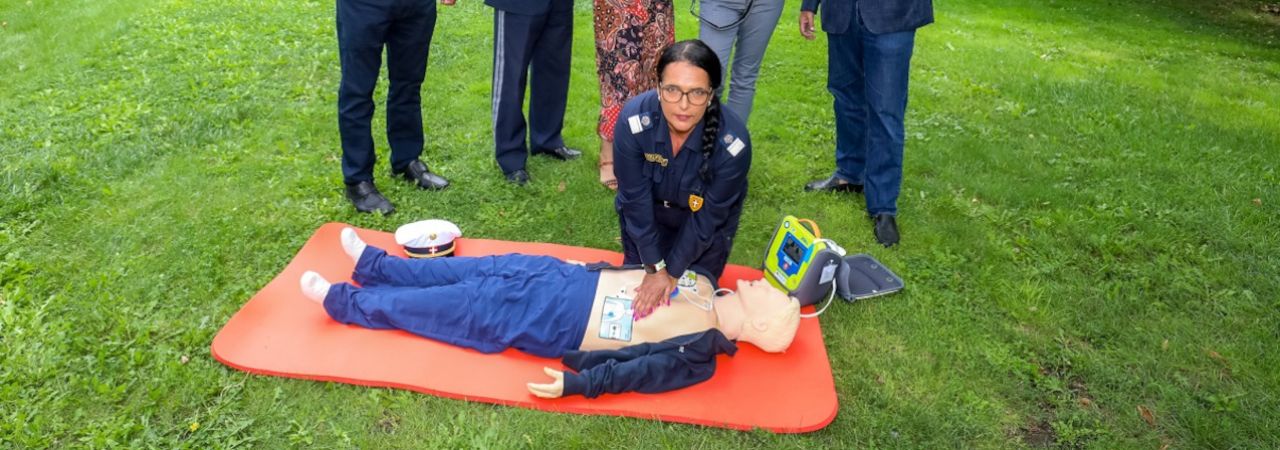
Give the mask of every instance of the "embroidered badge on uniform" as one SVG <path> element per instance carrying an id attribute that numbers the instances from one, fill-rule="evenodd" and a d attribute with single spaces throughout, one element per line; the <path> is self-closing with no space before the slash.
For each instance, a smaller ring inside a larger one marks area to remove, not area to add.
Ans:
<path id="1" fill-rule="evenodd" d="M 729 134 L 726 134 L 723 138 L 724 144 L 728 145 L 729 144 L 734 140 L 733 136 Z"/>
<path id="2" fill-rule="evenodd" d="M 690 194 L 688 201 L 689 208 L 692 212 L 696 212 L 700 210 L 704 202 L 703 198 L 695 194 Z"/>
<path id="3" fill-rule="evenodd" d="M 647 162 L 656 163 L 663 167 L 666 167 L 668 163 L 668 160 L 660 154 L 654 153 L 645 153 L 644 155 Z"/>
<path id="4" fill-rule="evenodd" d="M 651 125 L 651 121 L 650 117 L 646 115 L 641 117 L 641 122 L 642 126 L 647 128 Z"/>

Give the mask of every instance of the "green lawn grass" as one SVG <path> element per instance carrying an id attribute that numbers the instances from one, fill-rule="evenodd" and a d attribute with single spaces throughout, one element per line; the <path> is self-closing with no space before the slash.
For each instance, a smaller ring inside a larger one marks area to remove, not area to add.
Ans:
<path id="1" fill-rule="evenodd" d="M 469 236 L 564 243 L 618 250 L 611 194 L 597 184 L 593 155 L 567 164 L 531 159 L 532 184 L 520 190 L 504 183 L 492 159 L 489 123 L 491 11 L 475 0 L 441 10 L 424 94 L 428 163 L 455 183 L 448 191 L 427 194 L 386 178 L 384 138 L 378 182 L 400 211 L 389 217 L 355 214 L 341 195 L 334 96 L 338 79 L 332 1 L 258 1 L 0 0 L 0 447 L 399 447 L 602 447 L 636 443 L 643 447 L 913 447 L 1280 448 L 1280 166 L 1280 18 L 1259 12 L 1260 1 L 1095 0 L 1027 2 L 968 0 L 938 2 L 939 23 L 920 30 L 913 67 L 901 217 L 904 244 L 889 251 L 875 246 L 858 197 L 802 194 L 799 186 L 832 170 L 832 118 L 825 86 L 825 42 L 804 42 L 795 30 L 797 2 L 790 2 L 765 62 L 751 129 L 756 148 L 751 191 L 731 262 L 754 265 L 777 221 L 786 213 L 812 218 L 847 249 L 873 254 L 901 274 L 909 287 L 900 295 L 834 308 L 821 318 L 842 408 L 830 427 L 807 435 L 748 433 L 623 418 L 565 415 L 449 400 L 409 392 L 247 375 L 213 361 L 207 347 L 221 325 L 286 263 L 316 227 L 331 220 L 388 231 L 407 221 L 436 217 L 457 221 Z M 593 150 L 597 101 L 589 2 L 578 2 L 572 88 L 565 133 L 572 146 Z M 695 37 L 696 27 L 679 1 L 678 38 Z"/>

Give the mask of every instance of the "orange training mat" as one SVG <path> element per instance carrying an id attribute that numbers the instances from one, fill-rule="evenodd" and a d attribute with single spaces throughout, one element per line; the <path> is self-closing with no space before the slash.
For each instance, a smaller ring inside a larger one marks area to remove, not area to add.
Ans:
<path id="1" fill-rule="evenodd" d="M 349 280 L 354 265 L 341 249 L 339 234 L 345 223 L 328 223 L 318 229 L 287 267 L 232 317 L 212 341 L 212 356 L 228 366 L 251 373 L 404 389 L 445 397 L 559 412 L 624 416 L 746 430 L 758 427 L 780 433 L 802 433 L 822 429 L 836 417 L 838 406 L 831 368 L 817 319 L 803 319 L 793 345 L 783 354 L 766 354 L 750 344 L 743 344 L 735 357 L 719 356 L 716 374 L 708 381 L 688 388 L 659 394 L 606 394 L 593 400 L 575 396 L 558 399 L 539 399 L 525 390 L 527 381 L 547 382 L 542 366 L 564 369 L 558 360 L 535 357 L 512 349 L 496 354 L 484 354 L 393 330 L 372 330 L 340 324 L 330 319 L 319 305 L 303 297 L 298 282 L 305 270 L 315 270 L 331 281 Z M 621 253 L 563 245 L 460 238 L 455 249 L 462 257 L 509 253 L 542 254 L 588 262 L 604 261 L 621 263 Z M 369 243 L 404 256 L 391 233 L 357 229 L 360 236 Z M 734 288 L 738 279 L 762 277 L 758 270 L 730 264 L 721 281 L 722 286 Z"/>

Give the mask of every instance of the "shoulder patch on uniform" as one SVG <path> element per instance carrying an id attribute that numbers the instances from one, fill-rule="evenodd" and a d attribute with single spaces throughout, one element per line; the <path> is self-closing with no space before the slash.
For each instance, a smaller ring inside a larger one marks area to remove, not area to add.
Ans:
<path id="1" fill-rule="evenodd" d="M 745 147 L 745 143 L 740 139 L 735 138 L 731 144 L 727 147 L 727 151 L 733 156 L 736 157 Z"/>
<path id="2" fill-rule="evenodd" d="M 627 120 L 632 134 L 638 134 L 643 130 L 639 114 L 630 116 Z"/>

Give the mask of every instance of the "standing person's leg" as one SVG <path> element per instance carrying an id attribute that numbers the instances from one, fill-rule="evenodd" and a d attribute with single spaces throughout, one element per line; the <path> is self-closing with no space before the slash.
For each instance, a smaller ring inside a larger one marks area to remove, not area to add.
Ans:
<path id="1" fill-rule="evenodd" d="M 633 21 L 624 10 L 617 8 L 616 0 L 595 0 L 593 4 L 593 23 L 595 32 L 597 73 L 600 85 L 601 108 L 598 120 L 597 132 L 600 138 L 600 152 L 598 165 L 600 174 L 600 182 L 606 187 L 612 190 L 617 190 L 617 179 L 613 172 L 613 150 L 614 128 L 618 115 L 626 100 L 628 92 L 625 74 L 617 70 L 626 60 L 626 51 L 630 43 L 638 42 L 639 30 L 632 26 Z"/>
<path id="2" fill-rule="evenodd" d="M 533 47 L 530 72 L 529 144 L 533 152 L 565 148 L 562 132 L 569 88 L 572 50 L 573 14 L 573 0 L 553 0 L 544 25 Z"/>
<path id="3" fill-rule="evenodd" d="M 719 59 L 722 70 L 722 77 L 730 75 L 728 69 L 735 42 L 737 41 L 739 28 L 742 23 L 733 24 L 744 11 L 739 10 L 746 7 L 746 0 L 706 0 L 701 2 L 699 26 L 699 38 L 715 52 Z M 722 78 L 720 88 L 716 95 L 722 95 L 725 89 Z"/>
<path id="4" fill-rule="evenodd" d="M 348 186 L 363 182 L 372 182 L 376 155 L 371 134 L 371 122 L 375 107 L 373 96 L 381 64 L 383 44 L 389 23 L 389 1 L 372 1 L 338 0 L 336 21 L 341 73 L 341 79 L 338 94 L 338 122 L 343 152 L 342 167 L 344 181 Z"/>
<path id="5" fill-rule="evenodd" d="M 737 46 L 732 65 L 732 76 L 730 80 L 727 107 L 738 115 L 747 124 L 752 109 L 758 75 L 767 47 L 779 20 L 783 9 L 783 0 L 755 0 L 745 19 L 737 27 Z"/>
<path id="6" fill-rule="evenodd" d="M 437 13 L 434 0 L 414 0 L 406 11 L 392 22 L 388 32 L 387 59 L 389 86 L 387 106 L 387 135 L 391 150 L 391 165 L 393 172 L 402 172 L 410 162 L 420 158 L 424 142 L 421 109 L 421 87 L 424 80 Z"/>
<path id="7" fill-rule="evenodd" d="M 641 71 L 636 80 L 628 86 L 630 91 L 628 97 L 629 98 L 657 87 L 658 82 L 657 65 L 663 51 L 674 43 L 674 9 L 671 0 L 647 0 L 649 8 L 646 22 L 642 31 L 639 62 Z"/>
<path id="8" fill-rule="evenodd" d="M 494 31 L 494 58 L 492 100 L 493 126 L 496 160 L 503 173 L 509 175 L 517 171 L 525 170 L 528 151 L 526 144 L 526 124 L 523 108 L 529 63 L 536 31 L 542 27 L 546 16 L 530 16 L 513 13 L 495 8 Z"/>
<path id="9" fill-rule="evenodd" d="M 904 129 L 904 119 L 907 102 L 909 67 L 914 41 L 914 31 L 875 35 L 862 29 L 865 53 L 866 99 L 870 111 L 868 115 L 867 150 L 865 177 L 867 210 L 870 215 L 889 214 L 894 216 L 897 212 L 897 201 L 902 180 L 902 165 L 905 134 Z"/>
<path id="10" fill-rule="evenodd" d="M 852 31 L 841 34 L 828 34 L 828 89 L 834 98 L 834 113 L 836 125 L 836 166 L 835 177 L 850 184 L 860 185 L 864 183 L 865 166 L 867 154 L 867 121 L 866 90 L 862 59 L 864 52 L 859 34 Z"/>

